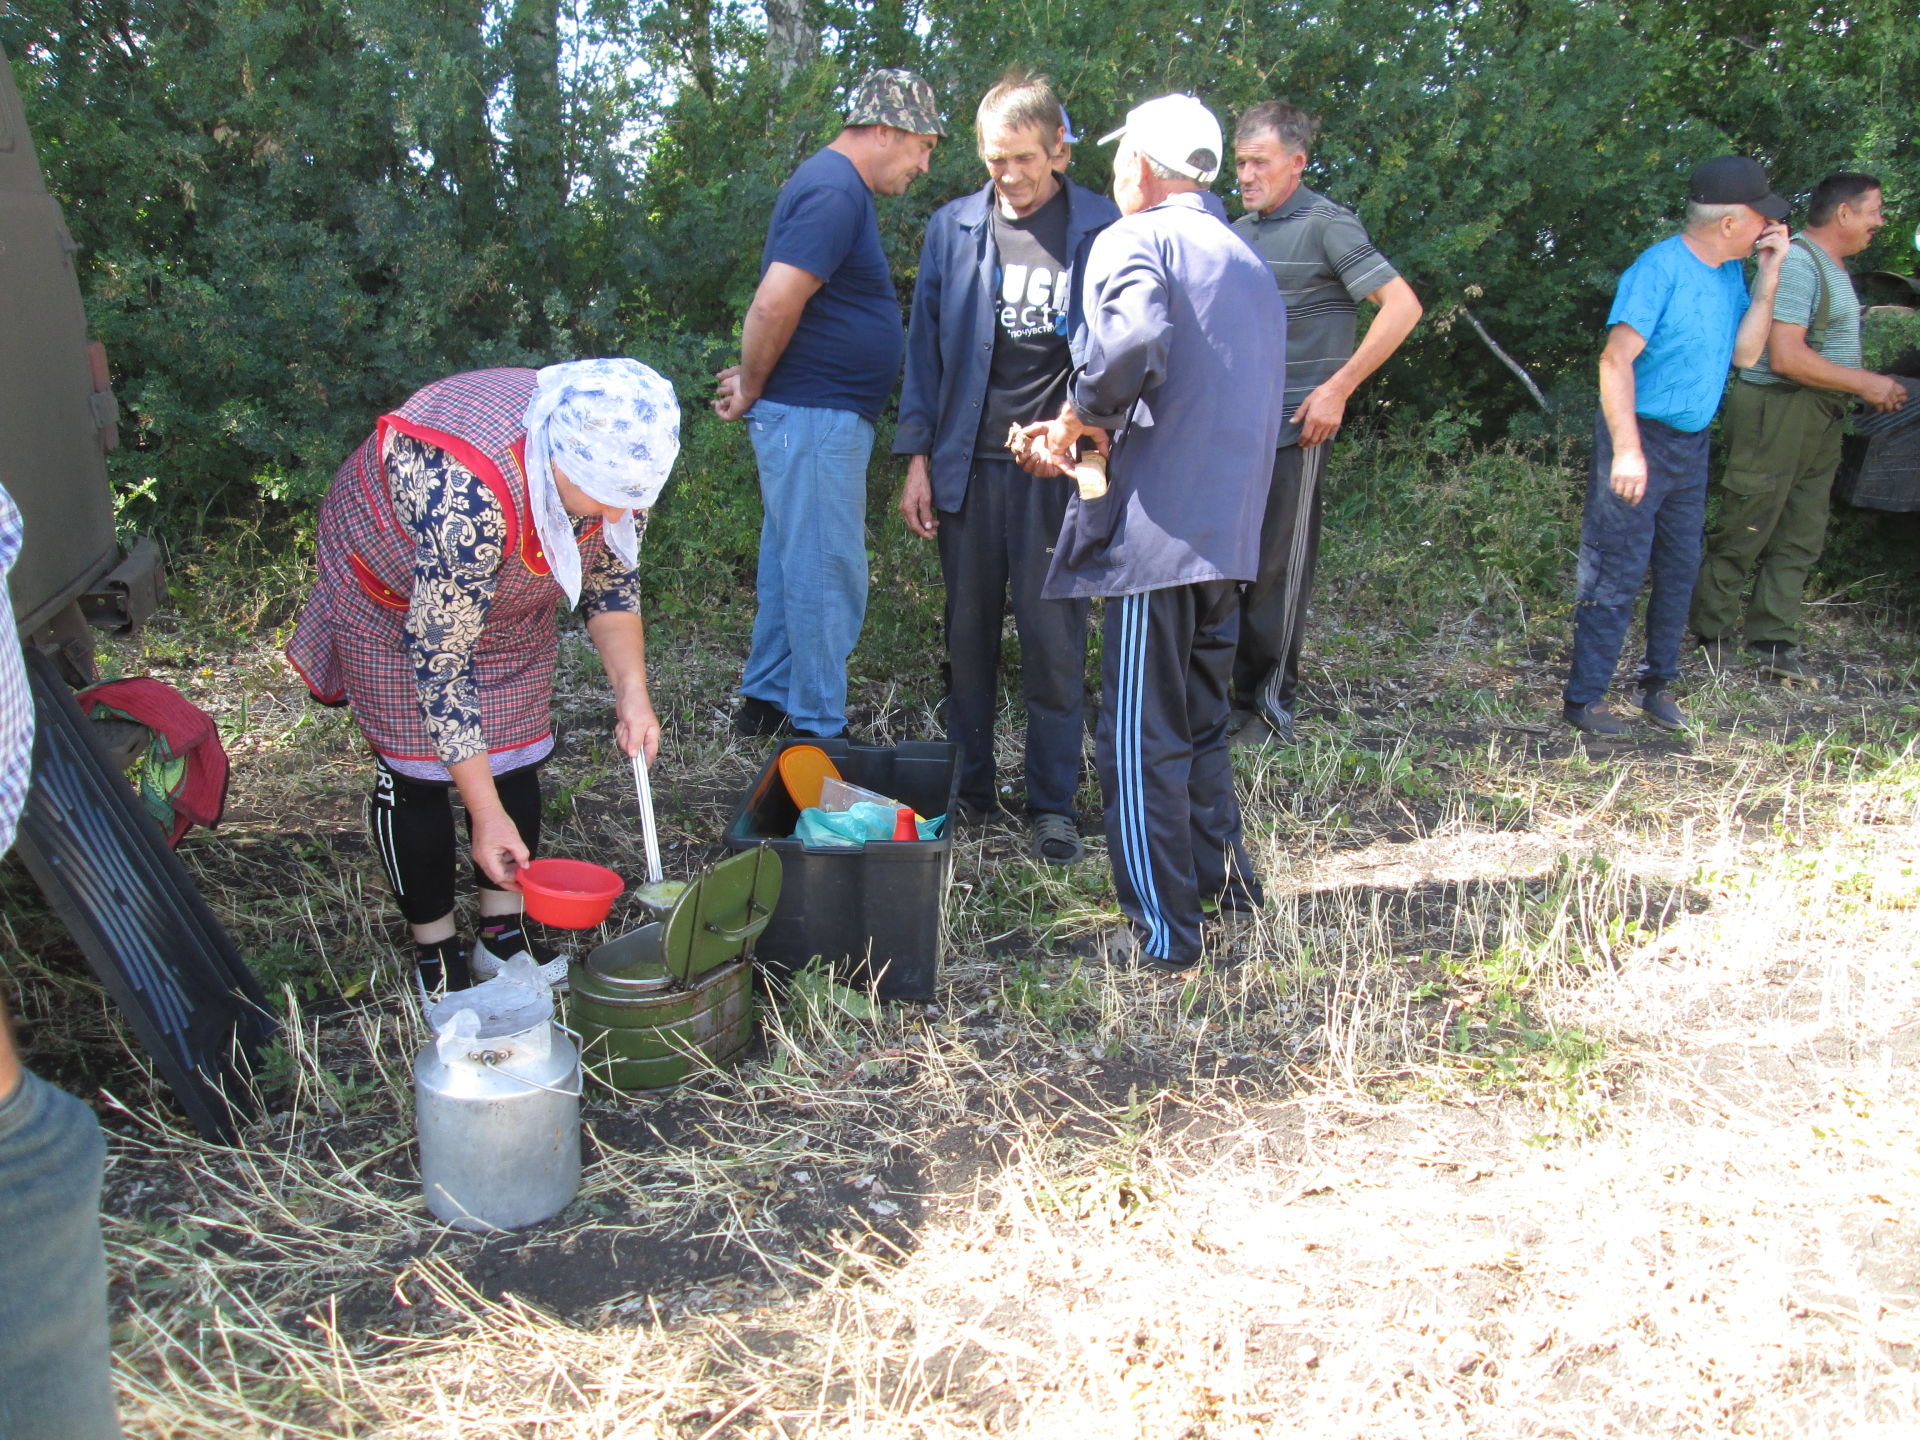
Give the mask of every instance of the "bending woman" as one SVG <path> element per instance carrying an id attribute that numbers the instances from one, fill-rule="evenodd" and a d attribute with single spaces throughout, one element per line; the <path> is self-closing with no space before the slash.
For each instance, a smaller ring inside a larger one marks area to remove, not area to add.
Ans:
<path id="1" fill-rule="evenodd" d="M 666 379 L 631 359 L 600 359 L 551 366 L 477 371 L 434 382 L 386 416 L 337 473 L 318 516 L 317 583 L 301 611 L 286 655 L 322 704 L 345 704 L 373 752 L 375 770 L 369 825 L 401 912 L 411 927 L 423 999 L 491 977 L 513 955 L 529 952 L 550 983 L 564 986 L 567 959 L 529 942 L 513 872 L 537 854 L 541 809 L 538 767 L 552 750 L 551 696 L 558 651 L 557 601 L 580 606 L 612 686 L 620 750 L 655 756 L 661 735 L 648 690 L 635 566 L 645 519 L 678 453 L 679 411 Z M 469 961 L 455 918 L 456 843 L 448 787 L 457 788 L 465 809 L 478 894 L 479 933 Z"/>

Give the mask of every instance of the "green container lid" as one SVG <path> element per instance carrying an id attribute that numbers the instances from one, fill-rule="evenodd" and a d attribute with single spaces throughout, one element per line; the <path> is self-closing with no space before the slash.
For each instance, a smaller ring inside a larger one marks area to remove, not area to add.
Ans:
<path id="1" fill-rule="evenodd" d="M 769 922 L 780 894 L 781 858 L 771 847 L 761 846 L 723 859 L 687 889 L 663 921 L 641 927 L 597 948 L 586 957 L 586 969 L 627 989 L 661 988 L 675 981 L 684 986 L 701 975 L 746 955 Z"/>

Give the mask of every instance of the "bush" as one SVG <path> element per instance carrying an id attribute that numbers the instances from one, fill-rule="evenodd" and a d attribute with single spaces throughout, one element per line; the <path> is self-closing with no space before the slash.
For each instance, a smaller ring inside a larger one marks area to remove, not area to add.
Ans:
<path id="1" fill-rule="evenodd" d="M 1468 607 L 1517 620 L 1533 610 L 1566 602 L 1573 573 L 1584 485 L 1585 447 L 1508 441 L 1484 448 L 1467 440 L 1474 417 L 1443 412 L 1424 420 L 1404 420 L 1362 437 L 1343 437 L 1328 469 L 1322 571 L 1346 621 L 1362 625 L 1375 617 L 1406 622 L 1417 635 Z"/>

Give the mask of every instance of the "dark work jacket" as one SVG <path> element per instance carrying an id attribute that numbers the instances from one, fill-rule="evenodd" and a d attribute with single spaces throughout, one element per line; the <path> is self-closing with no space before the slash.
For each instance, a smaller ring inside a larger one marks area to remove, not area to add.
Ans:
<path id="1" fill-rule="evenodd" d="M 996 254 L 990 220 L 994 200 L 991 182 L 980 191 L 949 202 L 931 217 L 923 244 L 908 329 L 906 362 L 893 449 L 897 455 L 929 454 L 934 506 L 950 513 L 961 508 L 971 472 L 993 351 Z M 1067 180 L 1067 255 L 1078 258 L 1090 236 L 1119 216 L 1112 200 Z"/>
<path id="2" fill-rule="evenodd" d="M 1286 308 L 1265 263 L 1229 225 L 1219 201 L 1209 193 L 1184 192 L 1111 224 L 1095 238 L 1078 275 L 1071 403 L 1082 421 L 1113 432 L 1108 494 L 1095 501 L 1072 497 L 1043 593 L 1050 598 L 1123 595 L 1206 581 L 1255 579 L 1262 519 L 1284 407 Z"/>

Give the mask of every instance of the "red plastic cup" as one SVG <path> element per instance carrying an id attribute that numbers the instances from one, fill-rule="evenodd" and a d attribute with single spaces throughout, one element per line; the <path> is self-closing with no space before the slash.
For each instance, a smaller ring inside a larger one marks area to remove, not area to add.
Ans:
<path id="1" fill-rule="evenodd" d="M 515 876 L 525 900 L 526 915 L 543 924 L 566 929 L 588 929 L 603 923 L 624 887 L 622 876 L 605 866 L 574 860 L 548 858 L 535 860 L 518 869 Z"/>

